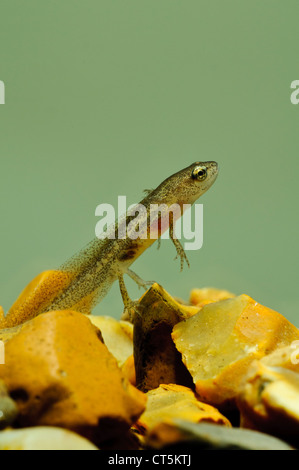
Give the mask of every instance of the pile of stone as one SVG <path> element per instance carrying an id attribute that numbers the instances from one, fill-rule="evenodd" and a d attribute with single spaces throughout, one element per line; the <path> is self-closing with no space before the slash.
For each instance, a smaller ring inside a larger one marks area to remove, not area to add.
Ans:
<path id="1" fill-rule="evenodd" d="M 236 296 L 230 292 L 209 288 L 192 290 L 189 304 L 174 298 L 156 283 L 141 297 L 135 310 L 133 324 L 106 316 L 87 315 L 76 310 L 54 311 L 33 315 L 40 279 L 28 287 L 16 302 L 17 306 L 28 306 L 27 310 L 14 308 L 11 315 L 6 317 L 0 312 L 0 340 L 4 343 L 5 361 L 0 367 L 0 450 L 27 449 L 37 450 L 41 449 L 128 450 L 189 448 L 208 449 L 291 449 L 299 448 L 299 330 L 280 314 L 260 304 L 246 295 Z"/>

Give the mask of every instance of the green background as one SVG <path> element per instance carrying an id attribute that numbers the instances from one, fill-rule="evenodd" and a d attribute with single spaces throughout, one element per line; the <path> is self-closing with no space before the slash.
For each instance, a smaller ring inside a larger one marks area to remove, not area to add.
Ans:
<path id="1" fill-rule="evenodd" d="M 6 104 L 0 107 L 0 199 L 1 233 L 0 256 L 0 304 L 7 310 L 27 283 L 41 271 L 58 266 L 94 237 L 96 206 L 103 202 L 116 204 L 118 195 L 127 195 L 129 203 L 139 202 L 143 189 L 156 186 L 169 175 L 197 160 L 216 160 L 220 167 L 219 177 L 211 190 L 200 200 L 204 205 L 204 247 L 198 251 L 188 252 L 192 268 L 180 272 L 173 245 L 164 241 L 159 252 L 153 246 L 132 267 L 144 279 L 157 280 L 172 294 L 187 299 L 191 288 L 210 285 L 250 295 L 258 301 L 281 312 L 299 327 L 298 270 L 298 249 L 299 107 L 290 103 L 290 83 L 299 78 L 298 0 L 146 0 L 50 0 L 2 0 L 0 21 L 0 78 L 6 85 Z M 95 312 L 119 317 L 122 310 L 121 298 L 116 284 Z M 141 294 L 129 279 L 127 286 L 133 298 Z"/>

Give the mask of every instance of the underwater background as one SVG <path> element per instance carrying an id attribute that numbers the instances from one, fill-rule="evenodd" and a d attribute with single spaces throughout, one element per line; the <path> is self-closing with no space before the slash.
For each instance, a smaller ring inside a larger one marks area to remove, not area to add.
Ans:
<path id="1" fill-rule="evenodd" d="M 204 204 L 204 244 L 201 250 L 187 252 L 191 266 L 180 273 L 179 260 L 174 261 L 175 249 L 170 241 L 163 241 L 159 251 L 153 246 L 134 263 L 133 268 L 142 278 L 159 282 L 170 294 L 187 300 L 192 287 L 212 286 L 227 289 L 237 294 L 246 293 L 259 302 L 278 311 L 299 327 L 298 266 L 298 249 L 299 107 L 290 103 L 291 81 L 299 80 L 298 1 L 194 0 L 104 0 L 25 1 L 3 2 L 0 19 L 0 78 L 5 84 L 5 105 L 0 106 L 0 302 L 6 312 L 25 286 L 41 271 L 57 267 L 95 237 L 95 207 L 103 202 L 117 205 L 117 195 L 126 195 L 130 205 L 143 197 L 142 190 L 155 187 L 168 176 L 195 161 L 217 160 L 220 173 L 215 185 L 198 201 Z M 123 307 L 117 284 L 95 310 L 96 314 L 120 317 Z M 142 293 L 128 278 L 127 284 L 131 297 L 139 297 Z"/>

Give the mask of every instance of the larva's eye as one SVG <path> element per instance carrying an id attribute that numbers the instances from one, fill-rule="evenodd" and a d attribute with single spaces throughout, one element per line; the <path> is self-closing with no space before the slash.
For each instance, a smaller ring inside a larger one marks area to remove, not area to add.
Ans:
<path id="1" fill-rule="evenodd" d="M 192 172 L 192 178 L 198 180 L 198 181 L 202 181 L 206 179 L 207 175 L 207 168 L 203 166 L 198 166 L 194 168 Z"/>

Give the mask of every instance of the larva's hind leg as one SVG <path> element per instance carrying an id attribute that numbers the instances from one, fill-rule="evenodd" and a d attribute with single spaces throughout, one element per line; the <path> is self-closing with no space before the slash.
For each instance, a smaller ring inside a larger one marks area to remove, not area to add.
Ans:
<path id="1" fill-rule="evenodd" d="M 134 317 L 136 314 L 140 316 L 141 314 L 141 310 L 138 301 L 134 301 L 130 298 L 128 293 L 124 282 L 123 275 L 119 275 L 118 277 L 120 290 L 122 297 L 124 305 L 124 310 L 120 320 L 124 320 L 129 321 L 132 323 L 134 322 Z"/>

